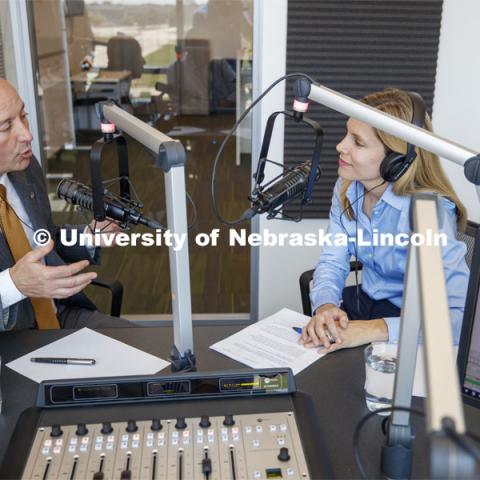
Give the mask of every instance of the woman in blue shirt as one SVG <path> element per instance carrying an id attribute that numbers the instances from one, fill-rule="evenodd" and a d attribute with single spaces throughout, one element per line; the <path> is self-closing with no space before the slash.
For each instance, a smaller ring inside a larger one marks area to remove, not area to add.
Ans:
<path id="1" fill-rule="evenodd" d="M 441 232 L 447 235 L 447 246 L 442 246 L 445 277 L 447 285 L 449 310 L 455 344 L 459 340 L 469 273 L 464 257 L 466 245 L 456 239 L 457 227 L 463 229 L 466 223 L 466 211 L 450 184 L 437 156 L 420 148 L 416 148 L 416 159 L 403 176 L 391 184 L 380 176 L 380 166 L 385 156 L 392 152 L 406 153 L 408 143 L 351 117 L 346 124 L 346 135 L 337 146 L 339 157 L 339 178 L 335 186 L 330 213 L 328 233 L 343 234 L 352 239 L 357 238 L 360 230 L 364 241 L 371 241 L 375 233 L 410 234 L 409 209 L 412 194 L 422 191 L 439 193 L 441 208 Z M 307 347 L 315 347 L 323 344 L 329 351 L 357 346 L 375 341 L 398 342 L 400 314 L 408 246 L 366 246 L 350 241 L 344 246 L 326 246 L 316 267 L 310 295 L 314 316 L 303 331 L 300 341 Z M 372 93 L 361 100 L 366 104 L 409 122 L 413 120 L 414 108 L 412 99 L 408 93 L 397 89 L 390 89 L 383 92 Z M 350 270 L 349 262 L 353 255 L 363 264 L 362 283 L 357 293 L 356 287 L 345 287 L 345 282 Z M 425 113 L 424 128 L 432 131 L 430 118 Z"/>

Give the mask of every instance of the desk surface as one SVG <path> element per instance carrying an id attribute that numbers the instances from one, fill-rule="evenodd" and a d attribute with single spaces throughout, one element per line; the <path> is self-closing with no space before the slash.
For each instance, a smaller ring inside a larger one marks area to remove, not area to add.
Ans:
<path id="1" fill-rule="evenodd" d="M 320 360 L 296 376 L 297 388 L 311 395 L 316 406 L 323 436 L 327 444 L 327 452 L 318 452 L 329 456 L 337 478 L 358 478 L 359 474 L 354 461 L 352 443 L 353 432 L 360 419 L 367 413 L 363 394 L 364 372 L 362 348 L 338 351 Z M 2 359 L 1 383 L 3 395 L 3 409 L 0 418 L 0 462 L 3 457 L 10 437 L 21 412 L 34 404 L 37 384 L 5 367 L 6 363 L 48 343 L 72 332 L 67 330 L 6 332 L 0 335 L 0 352 Z M 244 366 L 208 348 L 212 344 L 239 330 L 243 326 L 199 326 L 194 328 L 195 348 L 198 371 L 245 368 Z M 173 341 L 173 333 L 171 327 L 145 328 L 131 329 L 109 329 L 101 332 L 154 355 L 166 358 Z M 381 431 L 382 417 L 375 416 L 365 428 L 361 438 L 361 454 L 367 473 L 371 477 L 379 477 L 379 453 L 383 438 Z M 414 418 L 413 422 L 417 436 L 414 449 L 414 477 L 426 477 L 426 445 L 422 420 Z M 480 413 L 470 408 L 466 408 L 467 427 L 476 433 L 480 432 Z M 421 409 L 423 403 L 420 399 L 415 399 L 414 406 Z M 165 374 L 171 373 L 169 369 L 164 369 Z"/>
<path id="2" fill-rule="evenodd" d="M 131 76 L 131 72 L 127 70 L 119 71 L 114 71 L 102 70 L 95 74 L 87 72 L 81 72 L 71 77 L 71 81 L 74 83 L 84 83 L 88 81 L 92 83 L 115 83 L 123 81 L 129 79 Z"/>

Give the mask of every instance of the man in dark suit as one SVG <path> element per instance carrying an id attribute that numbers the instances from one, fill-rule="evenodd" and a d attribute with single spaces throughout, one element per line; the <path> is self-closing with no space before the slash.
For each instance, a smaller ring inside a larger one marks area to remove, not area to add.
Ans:
<path id="1" fill-rule="evenodd" d="M 12 85 L 0 78 L 0 295 L 0 331 L 24 328 L 77 328 L 88 326 L 93 328 L 133 326 L 129 321 L 101 314 L 82 291 L 96 276 L 96 272 L 81 272 L 90 264 L 98 261 L 98 252 L 83 246 L 63 246 L 59 240 L 59 229 L 53 222 L 43 172 L 37 160 L 33 158 L 31 144 L 32 138 L 23 102 Z M 39 229 L 47 229 L 52 239 L 44 246 L 36 247 L 33 235 Z M 75 229 L 85 230 L 85 226 L 69 226 L 61 227 L 71 231 Z M 112 225 L 109 230 L 113 232 L 119 227 Z"/>

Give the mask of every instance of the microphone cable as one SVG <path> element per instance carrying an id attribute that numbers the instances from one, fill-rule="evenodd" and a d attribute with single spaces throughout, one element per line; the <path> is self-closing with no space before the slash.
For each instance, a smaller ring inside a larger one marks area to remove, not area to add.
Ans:
<path id="1" fill-rule="evenodd" d="M 311 77 L 303 73 L 291 73 L 282 76 L 276 80 L 263 92 L 259 96 L 242 114 L 230 130 L 222 142 L 216 155 L 212 169 L 211 192 L 211 200 L 213 209 L 216 217 L 220 223 L 232 226 L 240 223 L 251 218 L 255 215 L 255 212 L 249 209 L 244 212 L 240 218 L 231 221 L 224 219 L 217 208 L 216 199 L 216 190 L 215 183 L 217 166 L 226 144 L 240 124 L 255 106 L 280 82 L 289 78 L 304 78 L 308 80 L 313 84 L 316 83 Z"/>
<path id="2" fill-rule="evenodd" d="M 356 180 L 355 187 L 356 198 L 353 203 L 348 205 L 341 213 L 339 218 L 340 224 L 348 238 L 349 236 L 348 232 L 343 223 L 343 217 L 347 210 L 352 209 L 353 214 L 353 205 L 356 205 L 355 224 L 355 243 L 354 247 L 355 267 L 355 281 L 356 287 L 357 307 L 357 311 L 360 311 L 359 289 L 358 274 L 358 211 L 358 203 L 365 195 L 387 183 L 384 179 L 382 182 L 376 185 L 370 189 L 365 191 L 362 195 L 358 196 L 357 188 L 358 184 Z"/>

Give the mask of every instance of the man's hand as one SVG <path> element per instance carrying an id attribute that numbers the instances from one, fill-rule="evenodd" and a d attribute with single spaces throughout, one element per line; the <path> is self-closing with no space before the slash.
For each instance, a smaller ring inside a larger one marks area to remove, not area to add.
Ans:
<path id="1" fill-rule="evenodd" d="M 10 270 L 11 277 L 18 290 L 27 297 L 36 298 L 53 298 L 60 299 L 69 297 L 81 291 L 97 277 L 97 273 L 93 272 L 79 273 L 90 264 L 87 260 L 80 261 L 69 265 L 57 266 L 47 266 L 43 264 L 41 260 L 53 250 L 54 243 L 51 239 L 45 246 L 39 247 L 29 252 L 20 259 Z"/>
<path id="2" fill-rule="evenodd" d="M 331 344 L 329 337 L 334 340 L 337 344 L 342 344 L 344 340 L 343 333 L 349 324 L 349 320 L 346 313 L 335 305 L 331 304 L 325 304 L 317 309 L 314 316 L 303 330 L 302 334 L 300 338 L 300 342 L 307 346 L 317 347 L 322 345 L 326 348 L 329 348 Z"/>

